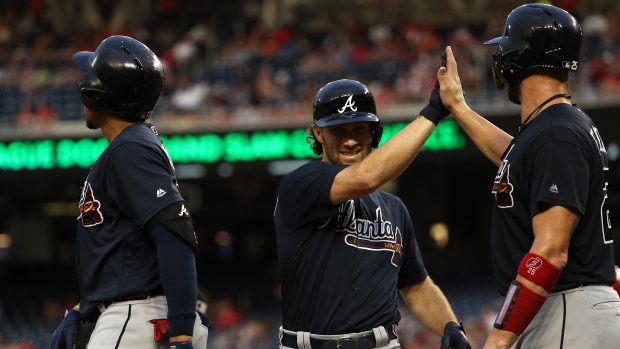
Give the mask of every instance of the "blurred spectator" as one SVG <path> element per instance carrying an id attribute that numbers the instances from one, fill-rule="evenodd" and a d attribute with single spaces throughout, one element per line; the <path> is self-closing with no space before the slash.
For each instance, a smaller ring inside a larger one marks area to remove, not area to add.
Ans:
<path id="1" fill-rule="evenodd" d="M 353 78 L 380 88 L 379 109 L 401 103 L 423 103 L 434 80 L 437 58 L 446 44 L 450 44 L 460 59 L 461 78 L 472 99 L 495 97 L 489 71 L 491 52 L 481 43 L 490 37 L 487 32 L 495 32 L 507 13 L 501 6 L 492 6 L 491 21 L 485 24 L 471 23 L 446 24 L 403 22 L 364 23 L 354 16 L 327 19 L 321 27 L 312 22 L 312 6 L 303 2 L 281 5 L 282 16 L 277 27 L 267 26 L 260 0 L 235 1 L 225 4 L 209 4 L 209 12 L 199 0 L 143 0 L 110 2 L 65 0 L 33 0 L 20 5 L 15 2 L 0 5 L 0 49 L 0 84 L 0 123 L 22 127 L 83 118 L 74 86 L 79 75 L 70 72 L 70 53 L 78 49 L 90 50 L 98 44 L 98 39 L 114 33 L 128 32 L 139 37 L 160 56 L 167 70 L 167 85 L 156 113 L 164 119 L 184 117 L 196 118 L 196 113 L 214 113 L 217 119 L 240 122 L 253 118 L 297 118 L 309 111 L 302 108 L 312 88 L 334 78 Z M 570 11 L 585 10 L 580 15 L 584 34 L 583 55 L 580 63 L 579 88 L 595 97 L 597 92 L 610 95 L 620 91 L 620 33 L 618 6 L 600 6 L 595 2 L 581 5 L 576 0 L 562 0 L 557 3 Z M 140 8 L 138 17 L 128 15 L 135 8 Z"/>

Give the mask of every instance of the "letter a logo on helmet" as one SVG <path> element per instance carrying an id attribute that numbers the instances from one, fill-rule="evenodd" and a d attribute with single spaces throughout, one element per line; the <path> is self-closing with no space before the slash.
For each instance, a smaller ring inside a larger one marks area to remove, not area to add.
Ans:
<path id="1" fill-rule="evenodd" d="M 353 95 L 350 95 L 345 104 L 341 109 L 337 109 L 339 113 L 343 113 L 346 109 L 348 106 L 351 110 L 352 111 L 357 111 L 357 107 L 355 107 L 355 103 L 353 100 Z"/>

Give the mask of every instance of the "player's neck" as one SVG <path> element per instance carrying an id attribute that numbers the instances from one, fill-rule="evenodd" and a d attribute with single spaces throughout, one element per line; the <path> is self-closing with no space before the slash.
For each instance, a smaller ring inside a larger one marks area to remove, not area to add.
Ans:
<path id="1" fill-rule="evenodd" d="M 532 75 L 525 79 L 521 83 L 521 121 L 524 122 L 527 117 L 534 112 L 537 114 L 552 105 L 562 103 L 570 103 L 570 99 L 562 96 L 552 99 L 546 103 L 544 102 L 556 95 L 570 94 L 570 90 L 567 82 L 562 82 L 545 75 Z"/>
<path id="2" fill-rule="evenodd" d="M 109 116 L 105 125 L 101 126 L 101 131 L 103 135 L 107 140 L 109 145 L 124 129 L 131 125 L 135 124 L 135 122 L 131 122 L 127 121 L 111 116 Z"/>

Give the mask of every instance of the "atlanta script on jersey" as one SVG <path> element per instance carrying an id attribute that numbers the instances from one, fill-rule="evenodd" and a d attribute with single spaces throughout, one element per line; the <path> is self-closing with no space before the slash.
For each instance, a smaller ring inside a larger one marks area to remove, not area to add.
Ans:
<path id="1" fill-rule="evenodd" d="M 397 289 L 424 281 L 427 275 L 414 235 L 412 223 L 406 208 L 398 197 L 379 190 L 367 196 L 335 205 L 330 203 L 330 190 L 335 176 L 346 165 L 333 165 L 320 161 L 313 161 L 288 174 L 281 182 L 274 218 L 278 247 L 279 266 L 282 277 L 283 311 L 283 327 L 288 330 L 327 334 L 352 333 L 383 325 L 396 323 L 400 320 Z"/>

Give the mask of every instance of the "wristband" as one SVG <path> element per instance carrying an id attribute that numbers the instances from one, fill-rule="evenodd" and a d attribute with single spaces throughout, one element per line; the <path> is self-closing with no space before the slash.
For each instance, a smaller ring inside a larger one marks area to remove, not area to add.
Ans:
<path id="1" fill-rule="evenodd" d="M 512 282 L 502 306 L 493 327 L 503 330 L 513 332 L 517 334 L 522 334 L 543 305 L 547 297 L 542 296 L 528 288 L 516 280 Z"/>
<path id="2" fill-rule="evenodd" d="M 551 293 L 559 277 L 561 272 L 558 268 L 543 257 L 533 253 L 528 252 L 523 258 L 517 272 L 521 276 L 530 281 L 544 288 L 547 292 Z"/>
<path id="3" fill-rule="evenodd" d="M 432 122 L 436 125 L 443 119 L 449 115 L 450 115 L 450 111 L 444 106 L 441 99 L 439 90 L 440 86 L 438 79 L 435 83 L 433 88 L 429 97 L 429 103 L 421 110 L 419 114 L 423 116 Z M 441 56 L 441 66 L 446 68 L 446 56 L 445 51 Z"/>

